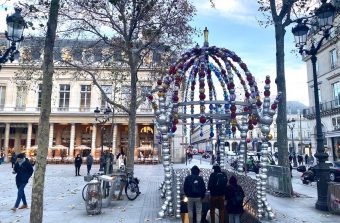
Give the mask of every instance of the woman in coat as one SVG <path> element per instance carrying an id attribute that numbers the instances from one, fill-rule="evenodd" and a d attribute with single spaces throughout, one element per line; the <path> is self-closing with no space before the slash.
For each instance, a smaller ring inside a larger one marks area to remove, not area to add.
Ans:
<path id="1" fill-rule="evenodd" d="M 82 165 L 82 157 L 81 159 L 80 155 L 79 153 L 75 159 L 75 170 L 76 176 L 82 176 L 79 174 L 81 163 Z"/>

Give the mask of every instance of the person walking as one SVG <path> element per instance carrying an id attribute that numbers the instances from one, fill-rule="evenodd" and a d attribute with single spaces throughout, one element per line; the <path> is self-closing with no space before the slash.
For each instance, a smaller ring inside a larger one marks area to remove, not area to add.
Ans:
<path id="1" fill-rule="evenodd" d="M 11 158 L 12 168 L 14 168 L 17 158 L 17 154 L 16 156 L 15 152 L 13 152 Z"/>
<path id="2" fill-rule="evenodd" d="M 75 159 L 75 172 L 76 176 L 81 176 L 80 173 L 79 173 L 82 162 L 82 157 L 81 159 L 80 154 L 77 154 L 76 158 Z"/>
<path id="3" fill-rule="evenodd" d="M 211 223 L 215 223 L 215 209 L 216 207 L 219 211 L 219 223 L 224 223 L 224 205 L 226 189 L 227 184 L 228 180 L 226 174 L 222 172 L 220 167 L 218 164 L 214 164 L 213 167 L 214 172 L 210 175 L 208 183 L 208 189 L 210 192 L 210 209 Z"/>
<path id="4" fill-rule="evenodd" d="M 309 164 L 311 166 L 313 166 L 314 162 L 314 157 L 311 153 L 308 158 Z"/>
<path id="5" fill-rule="evenodd" d="M 200 170 L 196 165 L 191 168 L 191 175 L 190 175 L 185 178 L 184 185 L 184 191 L 185 195 L 188 197 L 188 207 L 189 223 L 193 223 L 193 207 L 195 204 L 196 210 L 196 222 L 201 222 L 202 212 L 202 199 L 204 198 L 206 190 L 205 184 L 203 179 L 200 175 L 199 177 Z"/>
<path id="6" fill-rule="evenodd" d="M 91 154 L 90 153 L 87 157 L 86 161 L 87 165 L 87 174 L 90 175 L 90 173 L 93 163 L 93 158 Z"/>
<path id="7" fill-rule="evenodd" d="M 305 154 L 304 158 L 305 160 L 305 164 L 307 167 L 308 163 L 308 154 Z"/>
<path id="8" fill-rule="evenodd" d="M 303 159 L 302 155 L 299 154 L 297 158 L 298 158 L 298 160 L 299 166 L 303 164 Z"/>
<path id="9" fill-rule="evenodd" d="M 237 184 L 237 180 L 235 176 L 231 176 L 229 180 L 229 184 L 227 187 L 225 197 L 227 201 L 227 203 L 226 208 L 229 215 L 229 223 L 240 223 L 240 216 L 243 212 L 243 202 L 244 196 L 245 198 L 244 192 L 241 186 Z"/>
<path id="10" fill-rule="evenodd" d="M 23 209 L 28 208 L 28 207 L 24 190 L 25 187 L 28 182 L 29 178 L 32 176 L 33 172 L 33 168 L 29 161 L 25 158 L 24 154 L 18 154 L 16 158 L 16 162 L 13 169 L 13 174 L 16 174 L 16 185 L 18 189 L 17 198 L 14 207 L 10 209 L 14 212 L 18 209 L 16 208 Z M 23 204 L 20 208 L 19 205 L 22 200 Z"/>

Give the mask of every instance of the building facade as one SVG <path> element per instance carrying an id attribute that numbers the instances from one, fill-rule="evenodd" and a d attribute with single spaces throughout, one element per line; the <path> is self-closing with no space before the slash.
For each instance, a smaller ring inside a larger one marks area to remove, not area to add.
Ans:
<path id="1" fill-rule="evenodd" d="M 93 83 L 91 77 L 85 75 L 74 77 L 72 70 L 75 68 L 59 65 L 56 62 L 52 93 L 49 139 L 49 151 L 48 159 L 64 160 L 73 157 L 78 154 L 85 156 L 90 153 L 98 160 L 102 149 L 117 153 L 122 150 L 126 151 L 128 144 L 128 114 L 116 108 L 109 120 L 101 126 L 96 122 L 94 110 L 98 107 L 100 109 L 105 109 L 107 105 L 99 90 Z M 21 82 L 15 81 L 15 77 L 23 69 L 18 60 L 4 65 L 0 73 L 0 143 L 1 153 L 8 161 L 13 153 L 25 152 L 29 156 L 35 156 L 39 139 L 38 132 L 38 126 L 40 114 L 41 98 L 41 92 L 42 88 L 41 81 Z M 153 123 L 154 114 L 151 105 L 147 99 L 141 103 L 137 111 L 136 126 L 136 141 L 135 160 L 141 152 L 146 157 L 158 157 L 158 143 L 155 143 L 156 129 Z M 130 94 L 129 82 L 114 83 L 103 78 L 98 80 L 106 94 L 110 99 L 122 104 L 128 105 Z M 149 76 L 152 69 L 145 66 L 140 69 L 138 91 L 138 96 L 143 91 L 149 91 L 153 86 Z M 112 67 L 104 66 L 93 71 L 110 74 Z M 60 57 L 70 56 L 68 48 L 60 48 Z M 29 47 L 21 47 L 22 59 L 25 59 L 25 51 Z M 41 58 L 41 54 L 36 52 L 29 54 L 37 59 Z"/>
<path id="2" fill-rule="evenodd" d="M 339 160 L 340 156 L 340 78 L 339 55 L 339 49 L 340 45 L 339 40 L 339 29 L 337 28 L 339 21 L 339 16 L 335 22 L 335 26 L 331 32 L 330 38 L 326 41 L 318 52 L 317 57 L 317 64 L 316 68 L 317 74 L 321 117 L 323 137 L 324 137 L 324 146 L 329 156 L 329 161 Z M 312 153 L 316 153 L 316 135 L 315 112 L 314 90 L 312 65 L 310 55 L 303 58 L 307 66 L 307 80 L 309 95 L 309 101 L 310 107 L 304 111 L 304 117 L 308 118 L 311 122 L 311 139 Z"/>

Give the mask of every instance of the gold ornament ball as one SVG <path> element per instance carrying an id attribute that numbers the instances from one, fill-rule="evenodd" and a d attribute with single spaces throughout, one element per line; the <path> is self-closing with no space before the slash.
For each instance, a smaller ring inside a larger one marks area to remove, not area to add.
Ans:
<path id="1" fill-rule="evenodd" d="M 161 92 L 156 93 L 158 94 L 158 97 L 161 97 L 165 95 L 163 94 L 165 93 Z"/>
<path id="2" fill-rule="evenodd" d="M 271 140 L 273 138 L 272 134 L 268 134 L 267 137 L 268 140 Z"/>

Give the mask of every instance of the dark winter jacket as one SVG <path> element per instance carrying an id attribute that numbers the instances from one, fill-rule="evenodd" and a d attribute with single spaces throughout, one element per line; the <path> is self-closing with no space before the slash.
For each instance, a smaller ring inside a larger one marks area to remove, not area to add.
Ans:
<path id="1" fill-rule="evenodd" d="M 199 198 L 200 197 L 203 199 L 205 195 L 206 189 L 204 181 L 202 177 L 198 175 L 191 174 L 185 178 L 184 185 L 184 192 L 187 197 L 195 198 Z M 200 192 L 199 193 L 195 193 L 193 190 L 192 186 L 195 180 L 197 180 L 198 181 L 199 189 Z"/>
<path id="2" fill-rule="evenodd" d="M 93 163 L 93 157 L 90 155 L 88 155 L 86 160 L 87 164 L 88 165 L 92 165 Z"/>
<path id="3" fill-rule="evenodd" d="M 214 172 L 210 175 L 208 183 L 208 190 L 210 191 L 210 195 L 215 196 L 219 196 L 224 195 L 226 191 L 224 190 L 217 189 L 215 186 L 217 182 L 217 174 L 220 173 L 224 174 L 227 178 L 227 175 L 223 172 L 221 172 L 220 168 L 216 168 Z M 225 185 L 225 189 L 226 188 L 227 185 Z"/>
<path id="4" fill-rule="evenodd" d="M 227 187 L 226 191 L 225 198 L 227 201 L 227 206 L 226 206 L 228 213 L 233 214 L 239 214 L 243 213 L 243 204 L 236 205 L 232 205 L 231 199 L 234 199 L 235 194 L 236 190 L 239 190 L 243 196 L 244 198 L 244 192 L 241 186 L 239 185 L 229 184 Z"/>
<path id="5" fill-rule="evenodd" d="M 76 157 L 75 160 L 75 166 L 81 166 L 82 162 L 82 158 L 80 157 Z"/>
<path id="6" fill-rule="evenodd" d="M 29 178 L 32 176 L 33 172 L 33 168 L 28 159 L 24 158 L 25 160 L 20 166 L 18 162 L 17 162 L 14 167 L 14 171 L 17 175 L 16 176 L 16 184 L 19 185 L 28 183 Z"/>
<path id="7" fill-rule="evenodd" d="M 15 163 L 17 159 L 17 155 L 15 154 L 13 154 L 11 158 L 11 163 Z"/>

